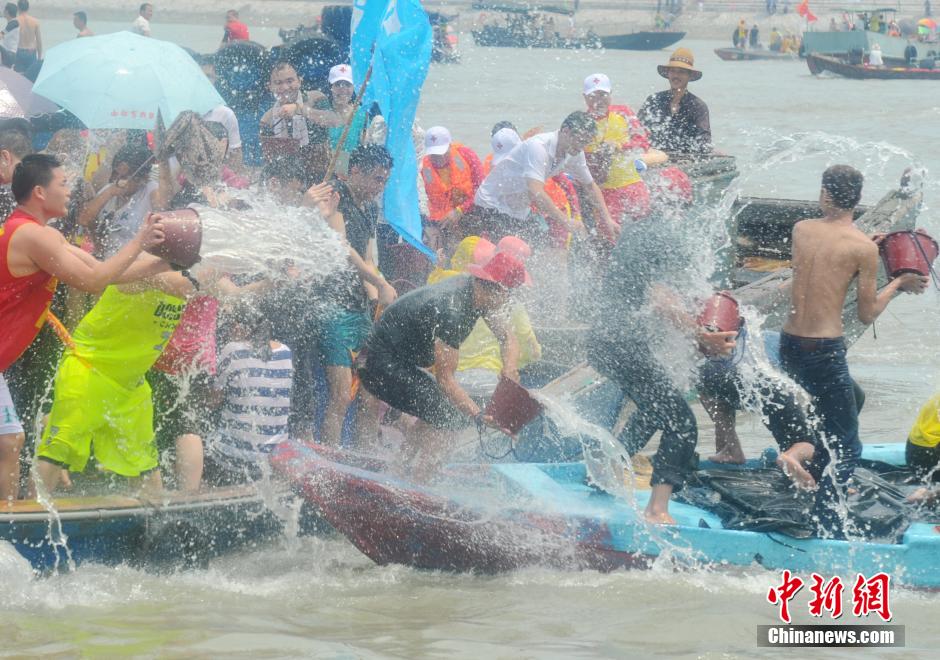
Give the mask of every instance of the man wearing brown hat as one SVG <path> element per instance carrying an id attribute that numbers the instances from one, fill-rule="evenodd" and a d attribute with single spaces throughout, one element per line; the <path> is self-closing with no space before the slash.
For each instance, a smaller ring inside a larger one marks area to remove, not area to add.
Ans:
<path id="1" fill-rule="evenodd" d="M 689 49 L 679 48 L 672 54 L 668 63 L 657 67 L 659 74 L 670 81 L 670 89 L 654 94 L 647 98 L 639 113 L 640 120 L 650 133 L 651 147 L 673 154 L 700 154 L 712 151 L 710 124 L 708 106 L 699 98 L 687 90 L 688 83 L 702 78 L 702 73 L 694 68 L 694 56 Z"/>

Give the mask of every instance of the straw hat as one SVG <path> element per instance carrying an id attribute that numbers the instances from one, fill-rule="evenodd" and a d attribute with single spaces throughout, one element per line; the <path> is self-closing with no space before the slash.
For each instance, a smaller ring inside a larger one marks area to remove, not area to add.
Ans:
<path id="1" fill-rule="evenodd" d="M 657 68 L 658 74 L 664 78 L 668 78 L 668 69 L 672 68 L 676 68 L 688 70 L 691 74 L 690 81 L 694 81 L 698 80 L 702 77 L 702 73 L 694 68 L 694 56 L 690 49 L 684 48 L 678 48 L 672 54 L 667 65 L 659 65 Z"/>

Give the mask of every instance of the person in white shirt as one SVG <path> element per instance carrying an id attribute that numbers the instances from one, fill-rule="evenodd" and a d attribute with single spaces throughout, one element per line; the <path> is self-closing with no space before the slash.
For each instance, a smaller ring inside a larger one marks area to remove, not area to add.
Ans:
<path id="1" fill-rule="evenodd" d="M 132 24 L 132 31 L 137 34 L 147 37 L 151 36 L 150 22 L 153 16 L 153 5 L 150 3 L 142 3 L 139 9 L 139 14 Z"/>
<path id="2" fill-rule="evenodd" d="M 869 65 L 872 67 L 884 67 L 883 55 L 880 44 L 876 43 L 872 45 L 869 56 Z"/>
<path id="3" fill-rule="evenodd" d="M 5 66 L 12 66 L 14 62 L 19 42 L 19 24 L 17 18 L 18 10 L 16 4 L 12 2 L 7 2 L 4 8 L 3 15 L 5 22 L 5 26 L 0 34 L 0 54 L 2 54 L 2 64 Z"/>
<path id="4" fill-rule="evenodd" d="M 532 204 L 547 218 L 551 218 L 574 233 L 583 232 L 582 225 L 573 221 L 558 209 L 545 191 L 545 181 L 564 171 L 581 185 L 586 194 L 582 198 L 582 205 L 593 207 L 598 228 L 612 239 L 619 234 L 619 227 L 611 218 L 601 192 L 588 169 L 583 149 L 594 139 L 596 128 L 594 121 L 587 113 L 578 111 L 569 115 L 562 124 L 560 130 L 536 135 L 517 145 L 507 156 L 496 163 L 476 193 L 475 205 L 462 224 L 464 235 L 481 235 L 485 231 L 494 242 L 508 235 L 515 235 L 527 240 L 535 240 L 533 234 L 538 228 L 529 218 Z"/>

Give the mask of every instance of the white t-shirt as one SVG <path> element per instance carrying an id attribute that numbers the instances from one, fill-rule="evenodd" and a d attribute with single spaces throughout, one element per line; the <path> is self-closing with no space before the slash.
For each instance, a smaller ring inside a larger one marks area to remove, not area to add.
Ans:
<path id="1" fill-rule="evenodd" d="M 99 214 L 95 230 L 95 239 L 96 247 L 94 256 L 100 259 L 109 258 L 115 254 L 136 235 L 148 214 L 153 211 L 151 195 L 160 187 L 158 181 L 150 181 L 142 187 L 122 206 L 118 207 L 119 198 L 113 198 L 104 206 Z M 101 190 L 103 191 L 109 188 L 114 184 L 110 184 Z"/>
<path id="2" fill-rule="evenodd" d="M 872 66 L 879 67 L 884 66 L 882 51 L 880 49 L 876 49 L 872 48 L 870 52 L 869 57 L 869 64 Z"/>
<path id="3" fill-rule="evenodd" d="M 516 146 L 509 154 L 495 165 L 476 193 L 475 202 L 478 206 L 495 210 L 518 219 L 528 218 L 531 205 L 528 189 L 527 178 L 543 182 L 562 172 L 569 174 L 579 183 L 590 184 L 593 179 L 588 169 L 583 151 L 573 156 L 556 156 L 558 144 L 558 131 L 535 135 Z"/>
<path id="4" fill-rule="evenodd" d="M 143 36 L 151 36 L 150 22 L 140 14 L 139 16 L 132 22 L 132 30 L 133 32 Z"/>
<path id="5" fill-rule="evenodd" d="M 224 126 L 228 136 L 229 150 L 238 149 L 242 147 L 242 142 L 240 136 L 240 131 L 237 118 L 234 112 L 228 107 L 224 105 L 220 105 L 207 112 L 203 117 L 204 120 L 218 122 Z"/>

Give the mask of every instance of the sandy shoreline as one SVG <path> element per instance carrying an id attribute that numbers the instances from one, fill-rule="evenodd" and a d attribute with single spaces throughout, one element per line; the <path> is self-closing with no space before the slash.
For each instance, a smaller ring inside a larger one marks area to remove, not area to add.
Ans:
<path id="1" fill-rule="evenodd" d="M 228 5 L 215 0 L 177 0 L 171 4 L 155 3 L 156 22 L 195 23 L 221 27 L 226 7 L 239 9 L 242 19 L 250 26 L 288 27 L 314 23 L 323 6 L 334 3 L 291 0 L 256 0 L 249 2 L 234 0 Z M 673 24 L 673 29 L 686 32 L 690 38 L 730 39 L 731 32 L 742 17 L 750 24 L 757 23 L 766 36 L 772 27 L 797 32 L 803 27 L 802 19 L 794 13 L 770 17 L 763 13 L 749 14 L 705 10 L 699 13 L 694 5 Z M 654 14 L 650 11 L 617 9 L 615 3 L 590 2 L 576 14 L 578 28 L 590 28 L 601 34 L 627 33 L 651 28 Z M 80 8 L 88 13 L 91 20 L 127 21 L 128 26 L 136 15 L 139 3 L 135 0 L 42 0 L 34 3 L 34 14 L 40 18 L 69 18 L 74 11 Z M 425 1 L 426 8 L 459 15 L 458 29 L 467 35 L 480 12 L 471 8 L 471 1 L 449 2 Z M 818 25 L 827 25 L 831 15 L 820 9 Z M 567 19 L 560 17 L 559 26 L 564 25 Z"/>

